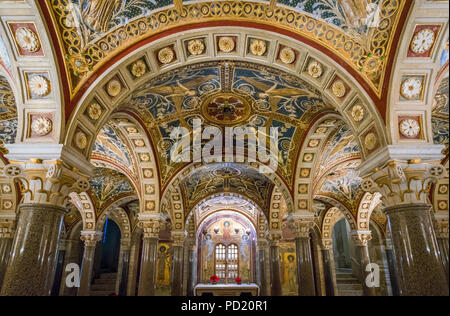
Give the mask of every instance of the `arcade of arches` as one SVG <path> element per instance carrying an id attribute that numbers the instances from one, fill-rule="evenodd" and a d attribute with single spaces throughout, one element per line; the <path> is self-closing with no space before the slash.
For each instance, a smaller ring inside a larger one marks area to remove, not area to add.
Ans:
<path id="1" fill-rule="evenodd" d="M 448 295 L 449 218 L 448 173 L 449 137 L 449 2 L 438 0 L 260 0 L 244 1 L 164 0 L 0 0 L 0 295 L 106 296 L 199 295 L 199 288 L 218 296 L 225 287 L 243 295 L 292 296 L 377 296 Z M 209 146 L 209 131 L 224 131 L 241 125 L 258 132 L 258 149 L 263 131 L 276 130 L 279 134 L 265 156 L 277 158 L 275 166 L 260 157 L 252 160 L 250 134 L 245 142 L 245 159 L 229 159 L 226 146 Z M 214 151 L 214 160 L 173 160 L 174 130 L 184 130 L 190 143 L 196 139 L 198 122 L 206 128 L 199 144 L 205 154 Z M 220 279 L 215 285 L 211 280 L 214 275 Z"/>

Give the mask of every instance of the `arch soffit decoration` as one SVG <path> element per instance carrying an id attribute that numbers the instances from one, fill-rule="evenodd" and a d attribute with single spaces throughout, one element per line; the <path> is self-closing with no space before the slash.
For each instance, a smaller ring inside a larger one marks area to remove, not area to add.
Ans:
<path id="1" fill-rule="evenodd" d="M 159 182 L 159 174 L 152 144 L 147 132 L 142 126 L 135 116 L 122 112 L 118 112 L 111 115 L 110 120 L 115 121 L 118 128 L 126 140 L 133 158 L 136 163 L 137 175 L 133 182 L 136 186 L 139 198 L 142 203 L 140 203 L 140 212 L 150 212 L 159 211 L 159 198 L 161 192 Z M 130 177 L 127 173 L 128 179 Z"/>
<path id="2" fill-rule="evenodd" d="M 6 11 L 2 15 L 3 22 L 0 27 L 0 35 L 3 40 L 9 59 L 9 65 L 0 65 L 0 72 L 6 74 L 8 81 L 13 82 L 12 87 L 16 101 L 18 117 L 17 142 L 38 143 L 61 143 L 63 134 L 65 110 L 60 105 L 65 103 L 60 79 L 60 72 L 65 70 L 57 68 L 57 58 L 53 48 L 53 44 L 46 30 L 44 19 L 39 13 L 39 5 L 34 1 L 24 1 L 22 2 L 9 2 L 5 4 L 0 4 L 1 9 Z M 31 52 L 21 48 L 17 43 L 17 32 L 19 28 L 24 28 L 34 33 L 37 45 L 37 50 Z M 44 136 L 32 131 L 32 123 L 41 118 L 49 120 L 51 128 Z M 41 91 L 44 95 L 36 94 L 30 84 L 33 77 L 41 83 L 46 82 L 46 91 Z M 15 147 L 11 143 L 9 147 Z"/>
<path id="3" fill-rule="evenodd" d="M 348 211 L 344 209 L 344 211 L 341 209 L 336 207 L 332 207 L 324 213 L 322 219 L 321 233 L 323 234 L 321 236 L 324 246 L 330 246 L 332 243 L 332 235 L 333 229 L 336 223 L 344 217 L 348 222 L 352 231 L 355 231 L 357 227 L 357 224 L 354 218 Z"/>
<path id="4" fill-rule="evenodd" d="M 319 89 L 324 91 L 326 100 L 342 112 L 351 122 L 351 112 L 356 104 L 363 104 L 367 116 L 362 124 L 354 127 L 360 138 L 366 139 L 368 135 L 376 139 L 376 148 L 369 152 L 365 151 L 365 156 L 381 148 L 385 144 L 381 119 L 371 102 L 360 88 L 354 86 L 345 74 L 340 70 L 335 72 L 333 64 L 326 60 L 326 57 L 311 56 L 305 52 L 311 50 L 296 43 L 296 47 L 300 53 L 298 64 L 294 67 L 281 66 L 277 61 L 270 61 L 260 58 L 252 58 L 257 63 L 267 63 L 286 72 L 294 73 L 303 80 L 307 80 Z M 244 52 L 234 56 L 215 56 L 214 52 L 208 50 L 206 55 L 192 59 L 188 58 L 167 66 L 159 66 L 153 49 L 141 48 L 136 54 L 135 58 L 123 58 L 121 63 L 116 64 L 116 69 L 98 79 L 91 87 L 103 87 L 115 78 L 119 78 L 123 83 L 123 90 L 116 98 L 111 99 L 103 89 L 91 90 L 89 95 L 84 95 L 76 114 L 69 124 L 70 129 L 66 135 L 66 143 L 71 145 L 77 133 L 81 131 L 90 143 L 94 141 L 92 135 L 96 135 L 104 122 L 100 121 L 82 128 L 85 114 L 93 102 L 97 103 L 101 101 L 105 115 L 103 121 L 108 117 L 107 113 L 110 113 L 129 96 L 134 87 L 162 72 L 178 68 L 182 65 L 195 63 L 203 60 L 220 59 L 225 58 L 229 59 L 246 57 Z M 145 74 L 139 80 L 133 80 L 128 67 L 138 60 L 145 60 L 151 69 L 158 69 L 157 74 L 152 71 Z M 343 79 L 348 88 L 348 92 L 344 99 L 337 99 L 328 88 L 336 77 Z M 306 68 L 312 60 L 318 60 L 322 63 L 324 59 L 323 65 L 326 69 L 320 80 L 313 80 L 308 74 Z M 157 47 L 162 48 L 177 44 L 185 39 L 172 39 L 159 43 Z M 241 31 L 235 31 L 241 41 L 240 46 L 244 47 L 246 36 Z M 178 56 L 183 56 L 187 53 L 178 44 L 176 54 Z M 203 33 L 185 35 L 186 39 L 198 36 L 205 36 Z M 264 33 L 257 33 L 255 37 L 262 37 Z M 275 48 L 271 53 L 273 59 L 275 59 Z M 86 155 L 87 151 L 77 150 L 82 154 Z M 211 41 L 214 34 L 209 34 L 210 38 Z"/>
<path id="5" fill-rule="evenodd" d="M 354 160 L 360 159 L 360 157 L 344 157 L 331 165 L 326 167 L 325 171 L 320 171 L 321 165 L 321 154 L 325 149 L 329 140 L 343 125 L 347 124 L 345 118 L 337 114 L 328 114 L 319 119 L 311 126 L 300 151 L 298 165 L 302 167 L 297 168 L 296 174 L 295 197 L 297 210 L 301 213 L 308 212 L 314 212 L 313 207 L 315 195 L 319 193 L 320 189 L 320 185 L 323 181 L 323 177 L 327 174 L 327 170 L 335 169 L 337 164 L 345 163 Z M 343 200 L 339 202 L 346 204 Z M 332 198 L 337 198 L 334 194 Z"/>
<path id="6" fill-rule="evenodd" d="M 408 18 L 407 25 L 412 26 L 404 29 L 403 40 L 399 44 L 394 62 L 387 101 L 388 134 L 389 144 L 407 146 L 413 143 L 416 150 L 413 154 L 421 155 L 416 151 L 423 147 L 433 147 L 433 135 L 431 122 L 435 83 L 440 72 L 440 61 L 442 50 L 448 40 L 449 34 L 448 26 L 449 21 L 448 16 L 449 3 L 423 0 L 416 0 Z M 412 41 L 417 34 L 425 30 L 431 30 L 434 35 L 433 40 L 425 53 L 420 54 L 413 52 Z M 405 120 L 414 120 L 419 127 L 418 133 L 413 135 L 403 135 L 400 124 Z M 410 82 L 417 82 L 412 94 L 403 94 L 402 89 L 406 91 Z M 430 157 L 434 159 L 440 155 L 438 151 Z M 441 150 L 435 146 L 437 151 Z"/>
<path id="7" fill-rule="evenodd" d="M 124 26 L 111 23 L 108 29 L 108 18 L 114 20 L 114 10 L 112 15 L 99 17 L 89 16 L 92 20 L 99 18 L 98 24 L 103 23 L 98 31 L 103 31 L 101 37 L 88 44 L 76 29 L 77 23 L 73 23 L 73 17 L 85 27 L 85 21 L 79 19 L 73 6 L 66 8 L 58 1 L 54 3 L 38 0 L 47 22 L 52 25 L 52 34 L 55 40 L 55 45 L 60 51 L 60 61 L 64 66 L 71 90 L 76 91 L 86 82 L 94 76 L 99 68 L 127 48 L 132 50 L 134 45 L 139 45 L 139 41 L 151 41 L 168 33 L 177 32 L 176 28 L 188 29 L 213 24 L 222 26 L 231 23 L 268 29 L 275 29 L 280 32 L 305 41 L 327 52 L 331 55 L 343 59 L 359 80 L 370 86 L 376 94 L 381 92 L 383 80 L 391 62 L 391 53 L 395 51 L 395 46 L 405 19 L 411 5 L 410 1 L 380 1 L 380 11 L 368 6 L 362 15 L 353 8 L 360 22 L 368 19 L 373 14 L 375 28 L 369 28 L 368 32 L 356 38 L 349 36 L 336 26 L 314 18 L 310 13 L 297 11 L 285 5 L 276 4 L 276 1 L 238 1 L 231 3 L 227 1 L 200 1 L 195 3 L 170 5 L 164 8 L 153 6 L 145 10 L 141 8 L 142 16 L 131 16 L 131 23 Z M 119 44 L 111 47 L 107 46 L 103 47 L 104 53 L 98 55 L 103 43 L 111 42 L 111 38 Z M 73 39 L 67 41 L 67 45 L 61 45 L 64 39 L 64 32 L 72 34 Z M 92 54 L 88 60 L 82 59 L 83 45 L 87 47 L 85 51 Z M 347 45 L 342 45 L 336 38 L 341 38 Z M 353 14 L 344 10 L 344 21 L 348 14 Z M 331 6 L 339 6 L 337 1 Z M 387 41 L 378 39 L 388 37 Z M 361 36 L 366 44 L 360 42 Z M 382 71 L 374 73 L 379 67 Z M 63 22 L 72 19 L 72 23 Z M 340 8 L 333 8 L 339 12 Z M 376 44 L 371 46 L 366 43 Z M 351 23 L 346 25 L 352 27 Z M 126 44 L 122 45 L 123 40 Z"/>
<path id="8" fill-rule="evenodd" d="M 98 219 L 96 227 L 96 231 L 103 231 L 107 219 L 112 219 L 119 227 L 121 234 L 123 240 L 131 240 L 132 233 L 131 227 L 131 223 L 129 217 L 127 213 L 124 209 L 120 207 L 113 206 L 104 210 L 100 215 Z"/>

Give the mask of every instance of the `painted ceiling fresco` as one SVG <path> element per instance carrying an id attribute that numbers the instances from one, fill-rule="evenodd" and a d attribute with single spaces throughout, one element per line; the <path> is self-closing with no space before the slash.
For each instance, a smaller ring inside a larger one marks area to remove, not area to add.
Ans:
<path id="1" fill-rule="evenodd" d="M 399 23 L 406 1 L 394 0 L 357 0 L 353 1 L 335 0 L 287 0 L 277 1 L 284 6 L 272 7 L 275 2 L 265 0 L 257 1 L 183 1 L 180 9 L 181 0 L 174 8 L 173 1 L 133 0 L 55 0 L 44 2 L 53 17 L 53 22 L 60 36 L 72 97 L 104 63 L 128 47 L 154 34 L 180 26 L 203 22 L 225 20 L 254 22 L 288 29 L 310 39 L 335 53 L 351 67 L 356 70 L 379 96 L 390 54 L 394 35 Z"/>
<path id="2" fill-rule="evenodd" d="M 101 168 L 97 168 L 95 172 L 95 176 L 90 180 L 91 188 L 90 190 L 95 198 L 93 199 L 96 205 L 96 211 L 99 215 L 103 209 L 118 200 L 124 197 L 136 194 L 133 186 L 128 178 L 123 174 L 111 169 Z"/>
<path id="3" fill-rule="evenodd" d="M 225 163 L 223 164 L 208 164 L 201 168 L 190 176 L 185 178 L 180 185 L 184 194 L 184 204 L 186 210 L 190 210 L 201 200 L 215 193 L 228 192 L 238 193 L 251 199 L 263 209 L 267 210 L 273 188 L 272 182 L 262 174 L 244 164 Z"/>
<path id="4" fill-rule="evenodd" d="M 0 76 L 0 153 L 6 153 L 5 144 L 11 144 L 15 142 L 15 138 L 17 133 L 17 124 L 18 124 L 16 104 L 15 99 L 10 86 L 8 82 L 4 77 Z"/>
<path id="5" fill-rule="evenodd" d="M 351 129 L 340 121 L 335 133 L 331 134 L 321 154 L 320 161 L 316 170 L 316 178 L 318 182 L 315 184 L 317 194 L 331 197 L 339 201 L 345 205 L 351 210 L 356 207 L 363 192 L 361 188 L 362 181 L 357 170 L 361 162 L 360 156 L 359 147 Z"/>
<path id="6" fill-rule="evenodd" d="M 101 165 L 101 162 L 106 162 L 114 167 L 122 172 L 126 172 L 131 178 L 136 179 L 137 173 L 135 165 L 129 146 L 127 146 L 123 135 L 114 124 L 113 122 L 108 122 L 100 131 L 95 142 L 91 156 L 94 164 Z"/>
<path id="7" fill-rule="evenodd" d="M 122 105 L 123 109 L 134 109 L 146 125 L 157 149 L 163 188 L 169 180 L 184 164 L 171 161 L 170 152 L 174 141 L 169 138 L 173 128 L 181 126 L 192 130 L 193 119 L 200 118 L 205 125 L 224 126 L 212 120 L 208 108 L 208 100 L 230 94 L 246 103 L 248 110 L 247 115 L 239 125 L 254 127 L 265 127 L 268 133 L 270 127 L 278 127 L 279 137 L 279 161 L 278 172 L 291 186 L 299 145 L 308 121 L 328 107 L 321 100 L 320 92 L 308 83 L 278 70 L 269 68 L 246 62 L 227 63 L 209 62 L 190 66 L 170 72 L 148 82 L 134 92 Z M 233 124 L 232 120 L 224 123 Z"/>
<path id="8" fill-rule="evenodd" d="M 449 151 L 449 77 L 443 79 L 439 87 L 434 101 L 432 115 L 432 124 L 434 139 L 435 144 L 442 144 L 446 146 L 444 150 L 447 155 Z"/>

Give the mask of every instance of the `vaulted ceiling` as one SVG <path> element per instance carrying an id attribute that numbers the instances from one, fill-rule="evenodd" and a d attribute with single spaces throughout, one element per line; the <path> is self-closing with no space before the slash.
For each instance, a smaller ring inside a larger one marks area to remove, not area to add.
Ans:
<path id="1" fill-rule="evenodd" d="M 284 180 L 288 186 L 292 187 L 293 176 L 300 144 L 309 122 L 323 111 L 330 108 L 323 101 L 320 92 L 307 82 L 279 70 L 247 62 L 205 62 L 174 70 L 147 82 L 139 88 L 123 103 L 119 109 L 135 112 L 141 118 L 148 130 L 156 147 L 161 174 L 162 187 L 183 167 L 183 163 L 172 162 L 170 152 L 174 141 L 169 137 L 174 128 L 179 126 L 186 127 L 192 134 L 193 120 L 197 118 L 205 125 L 218 127 L 244 125 L 256 128 L 265 127 L 268 134 L 272 127 L 279 129 L 279 164 L 277 172 Z M 219 108 L 220 102 L 235 102 L 240 110 L 231 116 L 223 116 Z"/>
<path id="2" fill-rule="evenodd" d="M 258 28 L 281 33 L 307 43 L 311 46 L 322 51 L 351 71 L 360 82 L 367 84 L 367 90 L 374 95 L 381 97 L 394 50 L 395 39 L 399 34 L 398 30 L 411 4 L 411 1 L 389 0 L 359 0 L 355 1 L 327 0 L 314 1 L 310 0 L 212 1 L 186 1 L 118 0 L 104 1 L 56 0 L 52 1 L 38 0 L 50 28 L 55 28 L 54 45 L 60 52 L 60 60 L 66 74 L 66 86 L 70 99 L 75 99 L 78 92 L 88 87 L 89 83 L 123 55 L 146 43 L 174 32 L 202 27 L 235 26 Z"/>

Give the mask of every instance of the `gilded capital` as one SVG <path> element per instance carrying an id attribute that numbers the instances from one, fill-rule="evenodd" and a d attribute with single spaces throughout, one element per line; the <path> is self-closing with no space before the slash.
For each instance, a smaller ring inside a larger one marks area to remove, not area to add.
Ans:
<path id="1" fill-rule="evenodd" d="M 295 218 L 291 218 L 289 222 L 289 226 L 293 233 L 295 234 L 296 238 L 309 238 L 310 236 L 310 229 L 314 227 L 314 223 L 312 219 L 313 218 L 297 218 L 293 217 Z"/>
<path id="2" fill-rule="evenodd" d="M 90 185 L 86 177 L 78 172 L 78 170 L 67 165 L 60 161 L 44 162 L 39 159 L 32 159 L 28 162 L 22 162 L 8 165 L 4 167 L 3 172 L 6 177 L 10 178 L 19 183 L 23 196 L 22 204 L 43 204 L 61 207 L 65 207 L 67 201 L 71 192 L 84 192 L 88 190 Z"/>
<path id="3" fill-rule="evenodd" d="M 386 207 L 396 206 L 404 204 L 430 204 L 428 196 L 432 186 L 439 179 L 444 177 L 446 172 L 444 166 L 436 164 L 421 163 L 418 159 L 407 163 L 392 161 L 380 169 L 376 169 L 364 179 L 362 186 L 364 191 L 372 193 L 378 192 L 382 194 L 381 198 Z"/>
<path id="4" fill-rule="evenodd" d="M 174 247 L 175 246 L 183 246 L 184 242 L 186 238 L 186 233 L 183 231 L 172 231 L 171 235 L 172 237 Z"/>
<path id="5" fill-rule="evenodd" d="M 14 238 L 14 234 L 15 232 L 14 228 L 15 226 L 14 221 L 9 220 L 7 221 L 0 219 L 0 238 L 11 239 L 9 238 Z"/>
<path id="6" fill-rule="evenodd" d="M 446 218 L 436 218 L 435 225 L 435 229 L 436 237 L 440 239 L 449 239 L 449 219 L 448 217 Z"/>
<path id="7" fill-rule="evenodd" d="M 80 239 L 84 242 L 85 246 L 89 247 L 93 247 L 96 246 L 97 242 L 101 240 L 103 235 L 103 233 L 102 232 L 94 231 L 83 231 L 82 230 Z"/>
<path id="8" fill-rule="evenodd" d="M 372 239 L 372 236 L 371 231 L 357 231 L 353 233 L 353 236 L 352 236 L 356 246 L 366 247 L 368 246 L 368 242 Z"/>
<path id="9" fill-rule="evenodd" d="M 143 230 L 144 238 L 159 238 L 159 233 L 162 225 L 161 224 L 161 220 L 159 215 L 148 214 L 139 214 L 139 225 Z"/>

